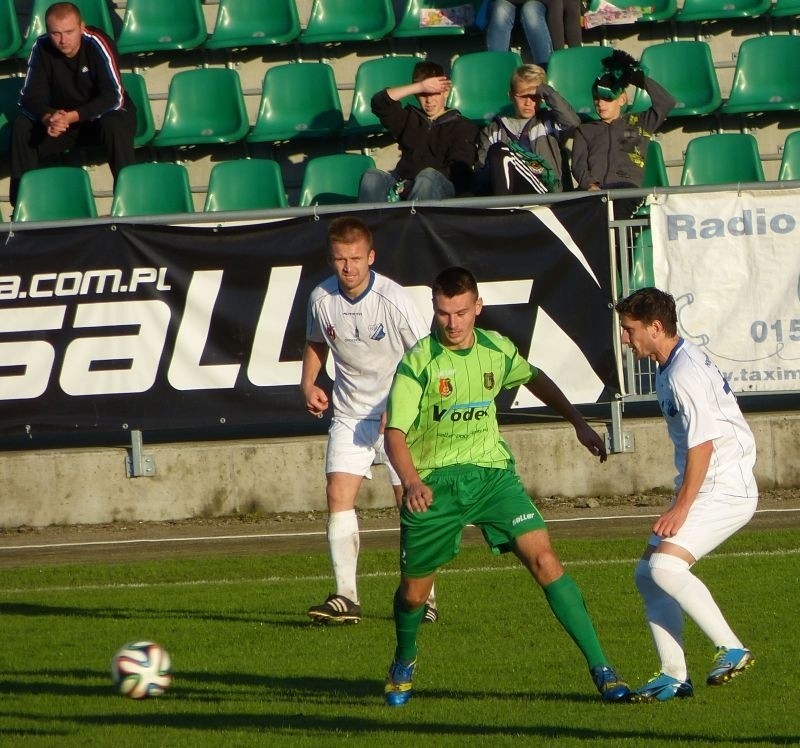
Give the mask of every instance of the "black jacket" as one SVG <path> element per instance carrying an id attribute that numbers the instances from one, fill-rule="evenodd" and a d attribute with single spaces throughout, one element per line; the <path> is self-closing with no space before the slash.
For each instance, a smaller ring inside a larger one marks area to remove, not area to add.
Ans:
<path id="1" fill-rule="evenodd" d="M 93 120 L 110 111 L 124 110 L 135 111 L 135 107 L 124 89 L 119 69 L 117 54 L 112 41 L 98 29 L 87 27 L 82 36 L 82 41 L 77 55 L 73 58 L 66 58 L 51 42 L 46 34 L 39 37 L 33 46 L 29 59 L 27 76 L 21 92 L 20 105 L 25 114 L 39 122 L 45 114 L 54 112 L 60 109 L 78 111 L 80 123 Z"/>
<path id="2" fill-rule="evenodd" d="M 419 108 L 412 106 L 403 107 L 401 103 L 392 99 L 385 89 L 372 96 L 371 109 L 397 142 L 401 155 L 395 170 L 401 179 L 414 179 L 423 168 L 435 168 L 453 182 L 457 195 L 466 192 L 470 187 L 472 169 L 476 159 L 478 131 L 477 126 L 455 109 L 450 109 L 434 120 L 430 120 Z"/>

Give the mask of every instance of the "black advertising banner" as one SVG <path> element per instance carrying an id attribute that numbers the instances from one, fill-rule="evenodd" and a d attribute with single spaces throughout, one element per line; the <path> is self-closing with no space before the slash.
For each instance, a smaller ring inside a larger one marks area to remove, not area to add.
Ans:
<path id="1" fill-rule="evenodd" d="M 307 299 L 312 288 L 331 273 L 325 259 L 327 222 L 332 215 L 319 219 L 313 216 L 248 226 L 197 227 L 117 224 L 61 229 L 27 230 L 1 236 L 0 273 L 0 436 L 83 432 L 160 431 L 258 426 L 269 435 L 320 433 L 327 422 L 308 417 L 299 390 Z M 530 359 L 548 372 L 576 403 L 596 403 L 618 389 L 613 355 L 606 204 L 599 198 L 590 197 L 530 210 L 392 209 L 357 214 L 374 230 L 377 269 L 409 288 L 418 304 L 430 314 L 430 282 L 439 270 L 451 264 L 465 265 L 477 275 L 486 306 L 478 324 L 506 333 Z M 510 393 L 499 411 L 536 407 L 520 393 Z"/>

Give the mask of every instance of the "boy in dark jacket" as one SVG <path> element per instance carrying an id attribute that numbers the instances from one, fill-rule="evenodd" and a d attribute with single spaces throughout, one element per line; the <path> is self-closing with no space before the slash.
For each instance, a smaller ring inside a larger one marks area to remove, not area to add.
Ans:
<path id="1" fill-rule="evenodd" d="M 447 109 L 445 103 L 452 84 L 437 63 L 422 61 L 415 66 L 410 84 L 387 88 L 374 95 L 371 102 L 372 110 L 397 142 L 400 150 L 400 160 L 391 172 L 372 168 L 364 174 L 360 185 L 359 201 L 372 203 L 400 200 L 433 200 L 449 198 L 469 191 L 473 166 L 476 158 L 477 127 L 455 109 Z M 417 98 L 420 106 L 402 106 L 401 99 L 411 95 Z"/>
<path id="2" fill-rule="evenodd" d="M 136 130 L 136 111 L 122 84 L 116 52 L 110 39 L 97 29 L 85 26 L 78 8 L 73 3 L 59 2 L 48 7 L 45 17 L 47 32 L 36 40 L 29 58 L 27 76 L 21 92 L 20 105 L 22 112 L 14 121 L 10 146 L 11 203 L 15 203 L 19 181 L 24 172 L 37 168 L 40 160 L 72 148 L 76 145 L 94 142 L 104 146 L 114 178 L 122 167 L 135 162 L 133 142 Z"/>
<path id="3" fill-rule="evenodd" d="M 652 135 L 663 123 L 677 102 L 661 85 L 645 75 L 634 58 L 617 49 L 611 56 L 602 61 L 607 71 L 596 79 L 593 85 L 595 107 L 600 119 L 581 124 L 575 132 L 572 157 L 572 171 L 579 190 L 592 190 L 641 187 L 644 165 Z M 640 114 L 623 114 L 622 110 L 627 102 L 626 88 L 629 84 L 644 89 L 651 97 L 651 108 Z M 627 200 L 625 205 L 615 205 L 617 218 L 629 218 L 638 206 L 639 200 Z"/>

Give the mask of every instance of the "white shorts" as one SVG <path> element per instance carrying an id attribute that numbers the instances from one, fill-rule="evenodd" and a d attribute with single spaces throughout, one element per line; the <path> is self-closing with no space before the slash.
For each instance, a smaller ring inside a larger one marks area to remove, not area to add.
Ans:
<path id="1" fill-rule="evenodd" d="M 392 486 L 401 484 L 400 478 L 393 468 L 384 450 L 384 438 L 380 430 L 380 420 L 364 420 L 334 417 L 329 427 L 325 473 L 340 472 L 372 478 L 371 466 L 375 464 L 386 464 Z"/>
<path id="2" fill-rule="evenodd" d="M 689 511 L 687 518 L 675 536 L 666 539 L 653 533 L 647 543 L 652 546 L 656 546 L 663 541 L 674 544 L 688 551 L 698 561 L 721 544 L 750 521 L 757 507 L 758 497 L 735 497 L 717 494 L 711 494 L 696 499 Z"/>

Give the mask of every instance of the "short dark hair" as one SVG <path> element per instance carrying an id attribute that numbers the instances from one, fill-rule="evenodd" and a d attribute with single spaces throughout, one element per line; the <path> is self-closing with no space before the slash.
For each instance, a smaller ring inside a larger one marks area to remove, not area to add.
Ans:
<path id="1" fill-rule="evenodd" d="M 373 236 L 371 231 L 368 226 L 359 219 L 354 216 L 340 216 L 331 221 L 328 228 L 328 242 L 329 254 L 333 244 L 338 243 L 350 244 L 355 242 L 362 238 L 366 240 L 370 249 L 373 249 Z"/>
<path id="2" fill-rule="evenodd" d="M 627 297 L 618 301 L 615 305 L 615 309 L 619 315 L 623 315 L 637 321 L 649 324 L 657 320 L 661 322 L 667 335 L 672 336 L 677 336 L 677 315 L 674 297 L 668 293 L 653 287 L 646 287 L 633 292 Z"/>
<path id="3" fill-rule="evenodd" d="M 436 277 L 432 285 L 432 293 L 434 296 L 438 294 L 451 298 L 469 292 L 473 293 L 476 298 L 478 297 L 478 288 L 475 276 L 468 270 L 462 267 L 456 266 L 451 266 L 441 271 Z"/>
<path id="4" fill-rule="evenodd" d="M 413 69 L 411 82 L 414 83 L 433 77 L 439 77 L 444 76 L 444 70 L 442 66 L 434 62 L 425 60 L 417 63 Z"/>
<path id="5" fill-rule="evenodd" d="M 73 3 L 69 2 L 57 2 L 49 6 L 45 12 L 45 21 L 52 16 L 55 16 L 60 18 L 70 14 L 75 14 L 77 17 L 79 22 L 82 22 L 82 15 L 79 7 Z"/>

